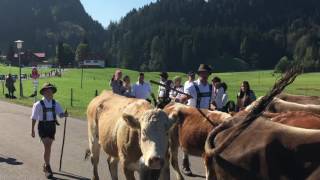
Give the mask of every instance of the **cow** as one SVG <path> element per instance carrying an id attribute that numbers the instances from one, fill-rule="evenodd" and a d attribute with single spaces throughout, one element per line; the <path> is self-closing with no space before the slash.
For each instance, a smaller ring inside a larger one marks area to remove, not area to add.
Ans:
<path id="1" fill-rule="evenodd" d="M 209 168 L 214 168 L 206 179 L 294 179 L 319 178 L 320 157 L 318 154 L 320 150 L 320 131 L 293 127 L 271 121 L 263 117 L 259 117 L 249 126 L 245 129 L 219 154 L 215 156 Z M 234 116 L 210 133 L 206 142 L 206 154 L 207 158 L 211 158 L 213 153 L 213 147 L 218 146 L 226 140 L 239 126 L 244 117 Z"/>
<path id="2" fill-rule="evenodd" d="M 100 147 L 104 150 L 108 156 L 107 160 L 111 176 L 113 180 L 118 180 L 118 162 L 120 162 L 121 168 L 127 180 L 131 180 L 135 179 L 134 175 L 134 171 L 140 171 L 142 167 L 158 170 L 163 167 L 167 163 L 168 139 L 168 130 L 178 121 L 178 115 L 172 112 L 170 117 L 160 109 L 155 109 L 148 101 L 140 99 L 128 98 L 114 94 L 109 91 L 104 91 L 102 94 L 92 100 L 88 106 L 87 110 L 89 149 L 89 153 L 93 167 L 93 180 L 99 179 L 97 167 L 99 159 Z M 160 178 L 167 179 L 168 174 L 161 173 Z"/>
<path id="3" fill-rule="evenodd" d="M 285 101 L 281 99 L 275 97 L 271 103 L 270 103 L 266 109 L 266 111 L 268 111 L 274 113 L 280 113 L 292 111 L 303 111 L 310 112 L 316 114 L 320 114 L 320 105 L 308 104 L 300 104 L 292 102 Z M 246 111 L 250 112 L 260 101 L 262 97 L 261 97 L 254 101 L 253 103 L 246 107 L 245 111 Z"/>
<path id="4" fill-rule="evenodd" d="M 275 116 L 270 119 L 271 121 L 276 122 L 290 126 L 303 128 L 308 129 L 320 129 L 320 115 L 311 113 L 310 112 L 296 111 L 294 112 L 281 113 Z"/>
<path id="5" fill-rule="evenodd" d="M 225 120 L 232 116 L 227 113 L 216 111 L 211 111 L 204 109 L 199 109 L 181 104 L 177 103 L 171 103 L 164 108 L 164 110 L 167 114 L 171 114 L 174 112 L 178 113 L 180 118 L 179 123 L 172 128 L 170 132 L 170 149 L 170 156 L 171 164 L 176 174 L 178 180 L 182 180 L 184 179 L 180 171 L 178 161 L 178 151 L 179 145 L 185 153 L 195 156 L 204 157 L 205 153 L 204 147 L 207 136 L 210 131 L 220 124 Z"/>
<path id="6" fill-rule="evenodd" d="M 292 102 L 300 104 L 309 104 L 320 105 L 320 97 L 318 96 L 309 96 L 297 95 L 282 93 L 276 97 L 278 97 L 278 98 L 283 100 L 285 101 Z"/>

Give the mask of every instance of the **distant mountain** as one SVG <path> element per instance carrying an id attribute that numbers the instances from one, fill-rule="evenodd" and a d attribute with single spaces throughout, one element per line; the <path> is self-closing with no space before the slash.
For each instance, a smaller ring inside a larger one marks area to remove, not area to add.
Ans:
<path id="1" fill-rule="evenodd" d="M 13 41 L 20 39 L 25 41 L 24 47 L 36 51 L 42 51 L 47 52 L 49 56 L 53 56 L 55 52 L 55 47 L 59 40 L 69 44 L 74 48 L 75 48 L 81 40 L 85 39 L 90 43 L 91 49 L 98 51 L 102 51 L 103 44 L 105 40 L 105 31 L 101 25 L 90 17 L 85 11 L 79 0 L 0 0 L 0 51 L 5 52 Z"/>
<path id="2" fill-rule="evenodd" d="M 183 71 L 196 68 L 199 63 L 209 63 L 219 71 L 233 71 L 251 69 L 273 69 L 281 57 L 286 56 L 292 60 L 319 62 L 320 58 L 320 0 L 314 0 L 210 0 L 206 2 L 202 0 L 159 0 L 140 9 L 135 9 L 130 12 L 118 23 L 113 23 L 108 26 L 106 44 L 107 52 L 110 65 L 150 71 L 158 70 Z"/>

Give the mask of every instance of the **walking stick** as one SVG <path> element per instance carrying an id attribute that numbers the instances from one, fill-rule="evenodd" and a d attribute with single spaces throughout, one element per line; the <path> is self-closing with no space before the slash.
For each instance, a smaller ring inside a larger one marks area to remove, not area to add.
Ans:
<path id="1" fill-rule="evenodd" d="M 59 168 L 59 172 L 61 172 L 62 162 L 64 148 L 65 138 L 66 131 L 67 117 L 65 117 L 64 129 L 63 134 L 63 138 L 61 152 L 60 161 Z M 68 113 L 66 108 L 65 114 L 67 114 Z"/>

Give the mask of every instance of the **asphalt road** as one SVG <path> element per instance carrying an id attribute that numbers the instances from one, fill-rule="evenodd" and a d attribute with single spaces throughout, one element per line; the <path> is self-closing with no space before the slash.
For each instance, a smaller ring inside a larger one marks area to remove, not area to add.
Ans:
<path id="1" fill-rule="evenodd" d="M 31 138 L 31 122 L 30 118 L 31 112 L 31 108 L 0 101 L 0 180 L 39 180 L 46 179 L 42 171 L 43 157 L 43 147 L 37 134 L 36 138 Z M 56 140 L 53 145 L 51 164 L 52 168 L 55 173 L 55 179 L 82 180 L 90 179 L 92 175 L 92 167 L 90 161 L 84 161 L 84 151 L 88 148 L 87 133 L 87 123 L 84 121 L 72 118 L 68 118 L 67 125 L 67 129 L 63 161 L 62 172 L 58 172 L 63 130 L 64 120 L 60 120 L 61 126 L 57 128 Z M 204 170 L 204 166 L 200 158 L 194 157 L 190 157 L 192 172 L 200 176 L 196 177 L 187 177 L 184 179 L 204 179 L 205 172 Z M 99 171 L 100 179 L 105 180 L 111 179 L 109 173 L 104 152 L 101 152 L 99 167 Z M 124 177 L 119 169 L 119 179 L 122 180 Z M 176 179 L 172 169 L 171 171 L 171 179 Z"/>

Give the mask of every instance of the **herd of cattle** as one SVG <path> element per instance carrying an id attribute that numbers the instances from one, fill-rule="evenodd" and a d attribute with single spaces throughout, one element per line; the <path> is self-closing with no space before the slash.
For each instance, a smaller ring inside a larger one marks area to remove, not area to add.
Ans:
<path id="1" fill-rule="evenodd" d="M 241 121 L 252 109 L 259 99 L 245 110 L 237 113 L 228 113 L 198 109 L 178 103 L 171 103 L 162 110 L 156 109 L 147 101 L 124 97 L 105 91 L 99 96 L 92 100 L 88 107 L 87 113 L 88 123 L 89 150 L 87 155 L 90 156 L 93 167 L 93 180 L 99 179 L 97 167 L 101 147 L 107 154 L 110 173 L 113 180 L 118 180 L 118 165 L 120 161 L 121 169 L 127 180 L 135 179 L 134 171 L 140 172 L 140 179 L 170 179 L 169 167 L 171 163 L 178 180 L 184 179 L 179 169 L 178 156 L 178 148 L 190 155 L 202 157 L 206 170 L 206 176 L 207 180 L 217 179 L 320 179 L 320 129 L 320 102 L 320 97 L 315 97 L 280 94 L 270 103 L 262 115 L 243 131 L 218 155 L 214 155 L 215 147 L 229 139 L 229 134 L 236 130 L 237 126 L 233 126 Z M 151 172 L 157 169 L 159 173 L 155 173 L 150 176 L 144 174 L 148 168 Z"/>

